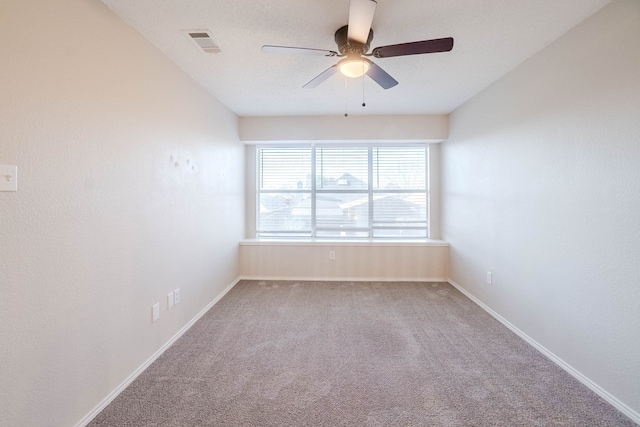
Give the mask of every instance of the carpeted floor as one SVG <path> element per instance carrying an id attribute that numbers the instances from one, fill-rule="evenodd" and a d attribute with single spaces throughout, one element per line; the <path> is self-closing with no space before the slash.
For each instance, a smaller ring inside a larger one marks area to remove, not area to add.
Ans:
<path id="1" fill-rule="evenodd" d="M 483 426 L 636 426 L 632 422 L 446 283 L 422 283 L 241 281 L 185 334 L 94 419 L 90 426 Z"/>

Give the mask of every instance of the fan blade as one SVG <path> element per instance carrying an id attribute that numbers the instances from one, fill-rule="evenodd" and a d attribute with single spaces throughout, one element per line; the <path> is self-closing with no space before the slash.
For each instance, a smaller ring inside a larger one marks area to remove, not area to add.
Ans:
<path id="1" fill-rule="evenodd" d="M 371 78 L 384 89 L 388 89 L 397 85 L 399 83 L 381 68 L 373 62 L 369 62 L 370 66 L 369 70 L 366 74 Z"/>
<path id="2" fill-rule="evenodd" d="M 337 64 L 336 64 L 324 71 L 313 79 L 304 85 L 303 88 L 314 88 L 332 76 L 338 71 Z"/>
<path id="3" fill-rule="evenodd" d="M 382 58 L 420 54 L 443 52 L 451 51 L 455 40 L 451 37 L 438 39 L 428 40 L 392 45 L 378 47 L 373 50 L 371 55 L 377 58 Z"/>
<path id="4" fill-rule="evenodd" d="M 271 54 L 294 54 L 303 55 L 322 56 L 326 56 L 330 57 L 339 55 L 335 51 L 307 48 L 280 46 L 265 45 L 261 48 L 263 52 Z"/>
<path id="5" fill-rule="evenodd" d="M 373 19 L 377 4 L 375 0 L 350 0 L 350 7 L 347 37 L 349 41 L 354 41 L 362 44 L 366 44 L 368 39 Z"/>

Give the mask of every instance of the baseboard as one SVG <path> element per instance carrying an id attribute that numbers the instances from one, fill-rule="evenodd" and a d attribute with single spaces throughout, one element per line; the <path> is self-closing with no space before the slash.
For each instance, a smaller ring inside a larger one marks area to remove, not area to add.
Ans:
<path id="1" fill-rule="evenodd" d="M 505 319 L 461 286 L 451 279 L 447 279 L 448 282 L 472 301 L 501 323 L 512 331 L 564 370 L 590 389 L 636 423 L 640 424 L 640 414 L 622 402 L 577 370 L 539 343 Z"/>
<path id="2" fill-rule="evenodd" d="M 446 282 L 449 280 L 443 277 L 427 278 L 405 277 L 334 277 L 290 276 L 240 276 L 240 280 L 262 280 L 295 281 L 326 281 L 373 282 Z"/>
<path id="3" fill-rule="evenodd" d="M 178 339 L 188 330 L 208 311 L 242 279 L 239 277 L 227 287 L 182 328 L 145 362 L 138 368 L 78 423 L 77 422 L 76 427 L 84 427 L 90 422 L 130 384 L 143 372 Z"/>

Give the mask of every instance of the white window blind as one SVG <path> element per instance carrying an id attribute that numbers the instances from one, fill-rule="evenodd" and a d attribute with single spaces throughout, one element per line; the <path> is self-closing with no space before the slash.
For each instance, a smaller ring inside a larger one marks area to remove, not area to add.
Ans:
<path id="1" fill-rule="evenodd" d="M 258 192 L 257 237 L 273 237 L 362 238 L 427 238 L 428 231 L 427 146 L 423 144 L 402 146 L 307 146 L 257 147 L 258 181 Z"/>

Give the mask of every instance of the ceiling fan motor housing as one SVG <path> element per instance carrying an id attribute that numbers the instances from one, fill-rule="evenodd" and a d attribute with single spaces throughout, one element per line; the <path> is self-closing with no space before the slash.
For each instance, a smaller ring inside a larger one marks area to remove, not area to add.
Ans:
<path id="1" fill-rule="evenodd" d="M 370 29 L 366 44 L 364 44 L 352 41 L 349 41 L 347 36 L 348 32 L 348 25 L 345 25 L 336 31 L 335 36 L 335 41 L 338 47 L 341 56 L 352 55 L 362 55 L 366 53 L 370 48 L 370 44 L 373 38 L 373 31 L 374 30 Z"/>

